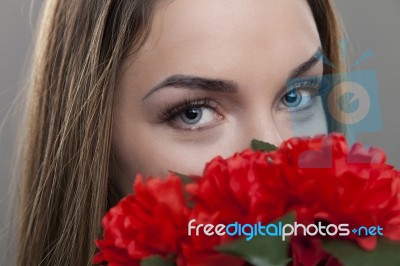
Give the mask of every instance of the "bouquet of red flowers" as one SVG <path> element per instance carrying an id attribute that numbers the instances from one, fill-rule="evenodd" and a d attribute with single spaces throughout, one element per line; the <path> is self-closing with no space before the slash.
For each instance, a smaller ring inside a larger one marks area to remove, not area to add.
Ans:
<path id="1" fill-rule="evenodd" d="M 207 164 L 202 176 L 188 176 L 172 173 L 165 178 L 157 178 L 137 176 L 134 185 L 134 194 L 125 197 L 104 216 L 102 223 L 104 230 L 103 239 L 95 241 L 99 250 L 92 261 L 96 264 L 107 263 L 111 266 L 122 265 L 273 265 L 400 265 L 400 172 L 386 163 L 385 152 L 376 148 L 365 149 L 359 142 L 348 148 L 344 135 L 334 134 L 312 138 L 293 138 L 283 142 L 279 148 L 254 140 L 251 148 L 226 159 L 217 157 Z"/>

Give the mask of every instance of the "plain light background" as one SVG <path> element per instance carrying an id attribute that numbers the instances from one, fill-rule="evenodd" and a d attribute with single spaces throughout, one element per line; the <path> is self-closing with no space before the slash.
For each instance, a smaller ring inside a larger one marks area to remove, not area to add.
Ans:
<path id="1" fill-rule="evenodd" d="M 357 69 L 375 69 L 377 73 L 382 117 L 383 121 L 383 131 L 365 134 L 361 137 L 362 141 L 375 146 L 380 146 L 386 150 L 390 163 L 400 168 L 400 145 L 398 139 L 400 133 L 400 0 L 335 0 L 342 16 L 348 33 L 352 48 L 351 57 L 354 60 L 366 50 L 372 49 L 374 56 L 363 64 Z M 12 243 L 12 235 L 9 231 L 15 223 L 10 216 L 9 207 L 13 200 L 11 196 L 11 171 L 13 150 L 15 146 L 16 127 L 21 117 L 11 112 L 14 101 L 18 108 L 19 102 L 15 102 L 15 98 L 26 78 L 26 67 L 27 57 L 31 50 L 38 7 L 42 1 L 36 1 L 31 12 L 32 0 L 1 0 L 0 5 L 0 265 L 13 265 L 12 260 L 5 257 L 5 252 Z"/>

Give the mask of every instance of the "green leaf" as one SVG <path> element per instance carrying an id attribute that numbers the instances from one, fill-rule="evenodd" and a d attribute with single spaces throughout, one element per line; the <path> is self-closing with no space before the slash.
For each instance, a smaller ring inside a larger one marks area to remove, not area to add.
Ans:
<path id="1" fill-rule="evenodd" d="M 171 261 L 167 260 L 160 256 L 156 255 L 157 256 L 151 256 L 141 261 L 140 265 L 143 266 L 173 266 L 176 264 Z"/>
<path id="2" fill-rule="evenodd" d="M 188 184 L 193 183 L 193 179 L 186 175 L 172 171 L 169 171 L 169 172 L 174 174 L 179 177 L 184 185 Z"/>
<path id="3" fill-rule="evenodd" d="M 265 142 L 253 139 L 251 142 L 251 148 L 255 151 L 263 151 L 267 152 L 274 151 L 278 149 L 275 145 Z"/>
<path id="4" fill-rule="evenodd" d="M 285 266 L 292 260 L 289 256 L 289 239 L 283 242 L 280 237 L 264 236 L 259 236 L 259 235 L 248 241 L 242 239 L 219 246 L 216 249 L 220 252 L 240 257 L 252 265 L 259 266 Z M 293 224 L 295 217 L 293 213 L 290 213 L 281 219 L 282 224 Z M 273 222 L 278 224 L 279 221 Z"/>
<path id="5" fill-rule="evenodd" d="M 374 266 L 378 265 L 383 266 L 400 266 L 400 242 L 391 241 L 383 238 L 379 238 L 377 248 L 371 252 L 365 251 L 359 247 L 356 243 L 348 241 L 340 240 L 323 240 L 322 243 L 324 250 L 338 259 L 342 263 L 346 266 L 357 266 L 361 265 L 366 266 Z"/>

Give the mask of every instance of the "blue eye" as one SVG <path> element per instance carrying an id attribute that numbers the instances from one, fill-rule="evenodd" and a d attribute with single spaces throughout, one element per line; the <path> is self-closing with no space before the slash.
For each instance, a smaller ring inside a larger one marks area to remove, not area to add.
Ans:
<path id="1" fill-rule="evenodd" d="M 297 90 L 292 90 L 288 92 L 287 92 L 282 99 L 282 102 L 285 106 L 290 108 L 297 107 L 301 104 L 303 98 L 301 92 L 300 92 Z"/>
<path id="2" fill-rule="evenodd" d="M 188 109 L 183 111 L 180 115 L 180 117 L 184 123 L 191 125 L 197 124 L 201 119 L 203 115 L 203 113 L 202 108 L 190 108 Z"/>
<path id="3" fill-rule="evenodd" d="M 317 97 L 325 93 L 325 92 L 329 86 L 326 86 L 326 82 L 324 78 L 320 77 L 314 78 L 302 78 L 291 80 L 287 82 L 287 89 L 285 94 L 281 98 L 277 109 L 283 110 L 287 110 L 290 112 L 295 112 L 303 110 L 312 107 L 314 102 Z"/>

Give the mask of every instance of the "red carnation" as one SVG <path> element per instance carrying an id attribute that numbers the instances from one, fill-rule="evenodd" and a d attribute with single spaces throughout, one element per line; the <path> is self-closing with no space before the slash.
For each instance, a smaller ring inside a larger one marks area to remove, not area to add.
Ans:
<path id="1" fill-rule="evenodd" d="M 169 175 L 165 180 L 137 177 L 134 188 L 136 194 L 125 198 L 103 218 L 104 240 L 95 242 L 101 251 L 94 258 L 94 263 L 108 261 L 110 265 L 138 265 L 143 258 L 153 255 L 174 259 L 177 265 L 232 265 L 244 265 L 244 261 L 240 258 L 219 253 L 215 247 L 237 238 L 226 235 L 205 235 L 203 230 L 188 236 L 188 222 L 194 219 L 194 224 L 227 225 L 231 223 L 252 224 L 259 222 L 267 224 L 291 211 L 295 211 L 297 222 L 306 225 L 323 222 L 325 226 L 332 224 L 349 224 L 348 230 L 361 227 L 381 226 L 385 237 L 392 240 L 400 240 L 400 173 L 391 166 L 386 163 L 386 156 L 382 150 L 374 148 L 366 149 L 360 144 L 356 144 L 349 150 L 343 134 L 331 134 L 312 138 L 293 138 L 283 143 L 277 151 L 269 152 L 246 150 L 227 159 L 218 157 L 207 164 L 202 177 L 193 177 L 193 183 L 189 184 L 183 189 L 181 180 L 176 175 Z M 321 244 L 323 233 L 312 236 L 302 236 L 301 230 L 298 235 L 291 238 L 290 251 L 293 266 L 310 265 L 322 265 L 337 266 L 342 264 L 338 260 L 325 252 Z M 350 233 L 350 235 L 340 237 L 355 241 L 365 250 L 374 250 L 377 243 L 377 236 L 365 237 Z M 189 194 L 191 208 L 183 194 Z"/>
<path id="2" fill-rule="evenodd" d="M 297 221 L 306 224 L 320 220 L 335 224 L 346 223 L 350 225 L 350 230 L 362 226 L 383 226 L 384 237 L 394 240 L 400 240 L 400 225 L 399 172 L 392 167 L 386 164 L 386 157 L 383 151 L 375 148 L 366 149 L 360 144 L 355 144 L 349 152 L 344 136 L 339 134 L 330 134 L 332 135 L 313 138 L 295 139 L 288 140 L 281 145 L 279 152 L 283 161 L 285 175 L 293 201 L 293 208 L 297 210 Z M 375 249 L 377 241 L 377 236 L 361 237 L 351 233 L 348 238 L 356 240 L 361 247 L 367 250 Z M 295 239 L 292 245 L 298 259 L 310 261 L 305 252 L 299 252 L 299 241 Z M 322 248 L 318 242 L 312 242 L 314 249 L 314 254 L 320 254 L 320 258 L 327 258 L 321 254 Z M 307 237 L 309 246 L 312 239 Z M 299 259 L 300 254 L 305 256 Z"/>
<path id="3" fill-rule="evenodd" d="M 280 177 L 279 159 L 273 154 L 246 150 L 227 159 L 218 157 L 207 164 L 203 176 L 195 183 L 187 185 L 187 189 L 193 197 L 196 204 L 193 209 L 190 219 L 196 219 L 196 224 L 228 224 L 236 222 L 243 224 L 248 223 L 253 224 L 259 222 L 266 223 L 284 215 L 287 210 L 285 185 Z M 184 248 L 184 254 L 186 261 L 189 265 L 220 265 L 223 260 L 230 265 L 243 265 L 242 261 L 216 252 L 213 247 L 232 240 L 230 236 L 208 236 L 201 234 L 191 238 Z"/>
<path id="4" fill-rule="evenodd" d="M 104 239 L 95 242 L 100 251 L 96 255 L 92 261 L 96 264 L 106 260 L 110 265 L 140 265 L 140 261 L 145 258 L 152 255 L 159 255 L 165 257 L 178 254 L 180 250 L 179 242 L 181 238 L 187 236 L 187 227 L 189 210 L 186 205 L 181 180 L 176 176 L 171 174 L 165 180 L 149 178 L 145 180 L 139 174 L 136 178 L 134 185 L 135 195 L 131 195 L 124 198 L 118 205 L 114 207 L 107 213 L 102 222 L 104 230 Z"/>

